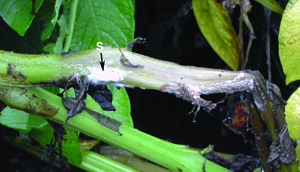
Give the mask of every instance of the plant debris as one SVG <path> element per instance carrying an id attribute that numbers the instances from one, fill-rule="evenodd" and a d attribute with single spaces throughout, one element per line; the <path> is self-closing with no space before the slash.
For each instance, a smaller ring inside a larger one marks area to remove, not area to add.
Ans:
<path id="1" fill-rule="evenodd" d="M 11 75 L 15 80 L 18 78 L 23 79 L 21 80 L 26 80 L 26 77 L 19 71 L 18 71 L 16 66 L 12 64 L 8 64 L 7 73 L 7 75 Z"/>
<path id="2" fill-rule="evenodd" d="M 203 156 L 209 160 L 232 171 L 244 171 L 242 172 L 248 171 L 252 171 L 256 168 L 260 166 L 260 160 L 258 160 L 258 159 L 248 155 L 238 154 L 235 155 L 229 159 L 225 159 L 222 157 L 218 155 L 213 151 L 210 152 L 203 155 Z"/>
<path id="3" fill-rule="evenodd" d="M 295 159 L 297 156 L 294 149 L 295 149 L 293 141 L 289 136 L 287 128 L 287 127 L 286 123 L 283 128 L 274 142 L 271 144 L 270 149 L 270 155 L 267 161 L 268 164 L 276 169 L 280 168 L 280 164 L 285 164 L 287 165 L 292 163 L 295 162 Z"/>
<path id="4" fill-rule="evenodd" d="M 98 85 L 90 84 L 88 89 L 87 92 L 101 107 L 103 110 L 108 111 L 116 111 L 115 107 L 112 104 L 112 94 L 110 90 L 108 89 L 106 85 Z"/>
<path id="5" fill-rule="evenodd" d="M 120 48 L 120 51 L 122 54 L 120 58 L 120 61 L 123 66 L 127 68 L 142 68 L 145 66 L 141 65 L 133 65 L 124 55 L 121 50 Z M 133 40 L 133 41 L 126 45 L 124 49 L 127 50 L 128 50 L 133 47 L 136 43 L 140 43 L 141 44 L 145 43 L 146 39 L 144 38 L 138 37 Z"/>
<path id="6" fill-rule="evenodd" d="M 64 170 L 68 165 L 68 161 L 66 157 L 62 155 L 62 141 L 63 141 L 67 140 L 63 138 L 63 135 L 66 135 L 66 132 L 62 125 L 63 124 L 60 124 L 50 120 L 47 120 L 50 125 L 53 129 L 54 131 L 53 136 L 54 134 L 54 138 L 51 139 L 50 144 L 48 144 L 46 145 L 47 149 L 43 156 L 42 155 L 41 159 L 44 159 L 49 152 L 49 158 L 48 158 L 50 165 L 50 170 L 48 171 L 52 171 L 53 166 L 56 159 L 56 156 L 59 156 L 59 162 L 61 170 L 64 171 Z M 57 148 L 56 146 L 57 144 Z"/>
<path id="7" fill-rule="evenodd" d="M 90 109 L 86 108 L 85 102 L 86 96 L 86 92 L 88 85 L 89 84 L 83 83 L 79 85 L 79 88 L 75 86 L 74 85 L 74 89 L 76 94 L 76 98 L 70 97 L 65 97 L 67 98 L 62 97 L 65 108 L 69 111 L 67 117 L 65 121 L 66 125 L 70 131 L 71 133 L 71 141 L 73 135 L 72 131 L 68 123 L 68 120 L 77 114 L 83 112 L 81 111 L 85 110 L 92 116 L 97 119 L 98 123 L 120 134 L 119 129 L 120 124 L 121 126 L 121 122 L 97 112 Z M 100 94 L 94 93 L 96 94 L 92 94 L 96 89 L 101 87 L 93 86 L 92 87 L 92 88 L 89 92 L 93 95 L 97 95 L 95 96 L 98 100 Z M 112 93 L 109 93 L 105 95 L 108 100 L 112 100 L 112 95 L 109 95 Z M 101 102 L 104 103 L 106 102 Z"/>

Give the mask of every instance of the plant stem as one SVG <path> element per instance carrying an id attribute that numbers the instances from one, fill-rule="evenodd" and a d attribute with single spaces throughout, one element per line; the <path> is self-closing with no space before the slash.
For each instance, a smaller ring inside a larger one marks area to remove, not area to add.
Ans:
<path id="1" fill-rule="evenodd" d="M 254 104 L 250 103 L 251 104 L 246 107 L 249 109 L 249 113 L 252 125 L 253 130 L 255 137 L 256 144 L 258 148 L 258 150 L 262 164 L 262 168 L 263 168 L 265 172 L 271 172 L 271 170 L 269 166 L 266 163 L 268 159 L 269 155 L 269 151 L 267 143 L 267 140 L 265 136 L 260 133 L 265 133 L 264 126 L 258 111 L 255 106 Z"/>
<path id="2" fill-rule="evenodd" d="M 90 171 L 101 171 L 120 172 L 135 172 L 138 170 L 135 170 L 125 165 L 108 158 L 102 155 L 89 151 L 83 151 L 82 154 L 82 164 L 78 167 L 85 170 Z M 45 148 L 41 146 L 32 146 L 30 142 L 24 140 L 19 138 L 12 140 L 10 138 L 6 137 L 1 137 L 1 140 L 25 150 L 30 153 L 40 158 L 46 152 L 46 148 Z M 47 157 L 43 160 L 47 161 L 48 157 Z"/>
<path id="3" fill-rule="evenodd" d="M 109 47 L 104 47 L 102 52 L 105 63 L 105 67 L 103 72 L 99 63 L 100 57 L 100 52 L 95 49 L 86 50 L 64 55 L 59 54 L 37 55 L 29 55 L 0 51 L 0 92 L 2 99 L 7 105 L 17 109 L 28 111 L 45 117 L 54 116 L 50 118 L 63 124 L 66 117 L 67 112 L 61 102 L 60 98 L 47 92 L 37 88 L 25 88 L 28 87 L 35 87 L 59 84 L 68 84 L 72 82 L 86 82 L 92 84 L 111 84 L 119 86 L 123 86 L 136 87 L 159 90 L 163 92 L 171 93 L 190 102 L 195 105 L 211 110 L 216 107 L 215 103 L 205 100 L 200 97 L 202 94 L 223 93 L 230 94 L 240 91 L 249 91 L 253 96 L 255 104 L 263 120 L 267 126 L 273 142 L 277 137 L 275 126 L 275 120 L 273 114 L 273 108 L 276 103 L 271 101 L 266 82 L 260 73 L 256 71 L 227 71 L 187 66 L 181 66 L 174 63 L 162 61 L 121 49 Z M 173 170 L 185 169 L 189 171 L 191 166 L 195 166 L 195 161 L 189 160 L 186 163 L 187 158 L 183 158 L 185 153 L 194 160 L 197 159 L 198 163 L 205 163 L 204 159 L 198 152 L 192 151 L 185 147 L 163 142 L 156 138 L 140 132 L 122 124 L 119 129 L 122 136 L 97 123 L 94 118 L 93 121 L 86 116 L 81 119 L 89 121 L 83 124 L 78 119 L 84 116 L 77 115 L 69 121 L 70 126 L 77 130 L 109 143 L 128 150 L 134 153 Z M 144 66 L 137 68 L 127 67 L 120 60 L 121 53 L 134 65 Z M 37 97 L 41 99 L 45 99 L 48 104 L 36 106 L 35 100 L 26 100 L 30 97 Z M 175 150 L 182 155 L 171 152 Z M 100 127 L 96 132 L 92 129 Z M 56 102 L 49 103 L 55 98 Z M 280 127 L 286 122 L 282 121 Z M 200 171 L 201 169 L 193 170 L 191 171 Z M 282 119 L 282 115 L 277 116 Z M 160 144 L 160 148 L 155 147 Z M 290 149 L 294 149 L 291 144 Z M 209 169 L 209 164 L 205 166 Z"/>
<path id="4" fill-rule="evenodd" d="M 256 106 L 260 113 L 260 115 L 267 127 L 272 141 L 276 143 L 275 139 L 280 139 L 284 140 L 284 145 L 277 146 L 276 149 L 280 149 L 284 150 L 284 153 L 289 155 L 283 155 L 290 158 L 286 163 L 280 164 L 280 170 L 283 172 L 287 172 L 296 170 L 297 166 L 295 162 L 296 155 L 295 151 L 295 147 L 293 146 L 292 141 L 287 130 L 287 135 L 285 139 L 282 135 L 279 137 L 277 133 L 283 130 L 283 126 L 286 125 L 283 112 L 283 107 L 279 107 L 285 102 L 282 102 L 281 93 L 278 87 L 269 83 L 265 81 L 261 74 L 257 73 L 253 75 L 255 75 L 255 81 L 256 85 L 255 89 L 252 93 L 254 100 Z M 272 152 L 270 154 L 275 154 L 278 152 Z M 253 121 L 253 123 L 257 121 Z"/>
<path id="5" fill-rule="evenodd" d="M 252 74 L 242 71 L 238 72 L 186 66 L 181 66 L 174 63 L 158 60 L 131 52 L 122 49 L 123 54 L 134 64 L 144 65 L 142 69 L 128 68 L 124 67 L 120 62 L 121 53 L 118 48 L 105 47 L 101 52 L 105 61 L 105 68 L 103 72 L 99 63 L 100 57 L 100 52 L 95 49 L 86 50 L 66 55 L 57 54 L 37 55 L 29 55 L 0 51 L 0 76 L 4 76 L 0 80 L 0 85 L 5 86 L 31 87 L 49 85 L 56 83 L 69 82 L 76 82 L 76 79 L 83 79 L 85 76 L 89 78 L 88 82 L 98 84 L 100 83 L 130 86 L 159 90 L 171 93 L 179 93 L 180 87 L 185 86 L 202 94 L 220 93 L 221 92 L 230 94 L 239 91 L 254 90 Z M 14 77 L 7 75 L 9 63 L 17 67 L 13 69 L 16 76 Z M 16 75 L 20 73 L 27 79 L 22 79 Z"/>
<path id="6" fill-rule="evenodd" d="M 139 172 L 125 165 L 115 161 L 102 155 L 96 153 L 91 151 L 83 151 L 82 154 L 82 164 L 78 167 L 80 168 L 87 171 L 99 171 L 99 168 L 101 171 L 120 172 L 118 171 L 127 172 Z"/>
<path id="7" fill-rule="evenodd" d="M 73 0 L 71 6 L 70 13 L 70 17 L 68 29 L 68 33 L 64 47 L 64 52 L 68 52 L 72 41 L 74 28 L 76 18 L 76 14 L 78 2 L 78 0 Z"/>
<path id="8" fill-rule="evenodd" d="M 96 119 L 92 117 L 84 110 L 82 113 L 78 114 L 69 120 L 69 125 L 74 129 L 81 132 L 110 144 L 117 146 L 165 167 L 175 171 L 202 171 L 202 164 L 206 162 L 206 167 L 207 171 L 218 172 L 229 171 L 207 160 L 197 151 L 190 149 L 185 145 L 179 145 L 167 142 L 149 135 L 126 125 L 121 124 L 119 128 L 119 133 L 116 132 L 99 124 Z M 29 105 L 27 110 L 34 114 L 44 115 L 44 113 L 40 113 L 53 107 L 58 109 L 58 113 L 51 117 L 45 117 L 51 120 L 64 124 L 67 116 L 67 111 L 64 107 L 61 98 L 41 88 L 14 88 L 8 87 L 10 88 L 2 89 L 1 95 L 3 95 L 2 100 L 4 102 L 8 105 L 15 104 L 14 108 L 25 110 L 23 105 Z M 42 98 L 45 103 L 41 103 L 39 107 L 29 109 L 31 106 L 32 97 Z M 20 103 L 22 100 L 23 104 Z"/>

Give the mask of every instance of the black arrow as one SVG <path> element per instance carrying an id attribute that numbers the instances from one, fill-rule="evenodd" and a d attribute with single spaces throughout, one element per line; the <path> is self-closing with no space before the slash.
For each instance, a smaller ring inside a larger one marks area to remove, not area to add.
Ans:
<path id="1" fill-rule="evenodd" d="M 101 62 L 100 60 L 99 62 L 101 66 L 103 72 L 104 70 L 105 61 L 103 61 L 102 53 L 100 53 L 101 58 Z"/>

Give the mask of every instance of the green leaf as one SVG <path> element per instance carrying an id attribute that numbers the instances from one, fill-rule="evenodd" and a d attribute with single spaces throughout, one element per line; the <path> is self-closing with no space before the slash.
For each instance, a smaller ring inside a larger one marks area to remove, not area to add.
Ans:
<path id="1" fill-rule="evenodd" d="M 7 107 L 1 112 L 0 123 L 8 127 L 16 130 L 33 138 L 38 141 L 42 145 L 49 144 L 51 140 L 54 136 L 53 135 L 53 130 L 47 121 L 42 117 L 37 116 L 29 114 L 28 113 Z M 73 135 L 72 144 L 70 142 L 70 133 L 68 129 L 64 126 L 67 133 L 68 134 L 63 137 L 69 141 L 66 142 L 62 142 L 63 151 L 63 155 L 67 157 L 69 162 L 73 163 L 77 165 L 80 165 L 82 161 L 82 156 L 79 144 L 79 139 L 77 134 Z M 76 133 L 74 129 L 72 133 Z"/>
<path id="2" fill-rule="evenodd" d="M 27 30 L 25 35 L 23 36 L 18 35 L 18 33 L 13 30 L 0 18 L 0 25 L 1 23 L 0 32 L 0 39 L 1 37 L 0 45 L 0 49 L 10 51 L 21 53 L 32 54 L 43 53 L 42 49 L 44 45 L 51 41 L 54 42 L 56 39 L 58 35 L 58 28 L 55 28 L 50 38 L 46 41 L 45 42 L 41 41 L 41 34 L 43 27 L 44 23 L 44 19 L 37 22 L 33 22 L 28 30 Z"/>
<path id="3" fill-rule="evenodd" d="M 228 14 L 222 4 L 215 0 L 193 0 L 192 2 L 195 16 L 199 27 L 204 36 L 208 42 L 214 50 L 227 65 L 233 70 L 237 70 L 238 66 L 241 46 L 238 38 L 233 28 Z"/>
<path id="4" fill-rule="evenodd" d="M 126 91 L 125 87 L 123 87 L 118 90 L 116 87 L 117 86 L 107 85 L 110 90 L 112 91 L 113 95 L 113 99 L 112 103 L 116 109 L 116 111 L 115 112 L 111 111 L 105 111 L 104 115 L 110 116 L 115 119 L 129 126 L 133 127 L 133 122 L 131 116 L 131 111 L 130 100 Z"/>
<path id="5" fill-rule="evenodd" d="M 49 54 L 53 54 L 53 49 L 55 45 L 55 43 L 48 43 L 48 44 L 44 46 L 43 51 Z"/>
<path id="6" fill-rule="evenodd" d="M 64 124 L 64 128 L 67 133 L 67 134 L 63 137 L 67 139 L 67 142 L 62 141 L 63 155 L 66 156 L 68 158 L 68 162 L 72 163 L 73 164 L 78 166 L 81 165 L 82 161 L 82 154 L 79 143 L 79 137 L 77 133 L 76 135 L 76 131 L 72 129 L 73 135 L 72 139 L 72 143 L 70 142 L 71 134 L 68 128 Z M 41 133 L 40 133 L 41 135 L 43 134 Z"/>
<path id="7" fill-rule="evenodd" d="M 56 41 L 55 43 L 50 43 L 46 45 L 43 49 L 45 51 L 49 53 L 61 53 L 63 50 L 63 45 L 64 39 L 67 33 L 67 27 L 65 17 L 64 15 L 61 15 L 60 19 L 58 20 L 58 24 L 60 27 L 59 36 Z"/>
<path id="8" fill-rule="evenodd" d="M 29 134 L 32 130 L 33 128 L 40 129 L 44 127 L 48 122 L 43 118 L 38 116 L 31 115 L 25 112 L 14 109 L 9 108 L 11 107 L 7 107 L 1 112 L 0 121 L 1 124 L 11 128 L 19 131 L 25 134 Z M 50 139 L 49 140 L 53 137 L 52 136 L 48 138 Z M 44 136 L 47 137 L 47 135 Z"/>
<path id="9" fill-rule="evenodd" d="M 292 82 L 300 79 L 300 70 L 299 66 L 300 62 L 300 48 L 299 50 L 300 44 L 300 28 L 299 30 L 300 22 L 300 1 L 296 0 L 290 0 L 286 7 L 286 8 L 283 14 L 282 19 L 280 26 L 279 37 L 279 55 L 281 62 L 284 74 L 286 75 L 286 83 L 287 85 Z"/>
<path id="10" fill-rule="evenodd" d="M 281 6 L 274 0 L 254 0 L 258 2 L 267 8 L 274 12 L 279 13 L 277 14 L 282 14 L 283 12 L 283 10 Z"/>
<path id="11" fill-rule="evenodd" d="M 300 107 L 300 86 L 290 97 L 287 102 L 287 104 L 285 108 L 285 118 L 288 125 L 288 130 L 291 138 L 296 139 L 294 140 L 300 141 L 300 115 L 299 111 Z M 299 144 L 296 148 L 297 159 L 300 160 L 300 147 Z"/>
<path id="12" fill-rule="evenodd" d="M 92 97 L 88 95 L 86 100 L 86 104 L 87 108 L 91 109 L 98 112 L 110 117 L 116 120 L 121 122 L 123 124 L 133 127 L 133 122 L 131 116 L 131 112 L 130 101 L 128 96 L 124 87 L 118 90 L 115 86 L 109 85 L 107 85 L 108 87 L 111 91 L 113 95 L 113 99 L 112 103 L 116 109 L 116 111 L 104 111 L 94 99 L 92 99 Z"/>
<path id="13" fill-rule="evenodd" d="M 7 24 L 21 36 L 25 36 L 24 35 L 26 31 L 29 27 L 30 26 L 35 15 L 31 15 L 32 5 L 32 1 L 30 0 L 0 0 L 0 14 Z M 35 12 L 37 12 L 43 2 L 43 0 L 36 0 Z"/>
<path id="14" fill-rule="evenodd" d="M 134 6 L 132 1 L 117 0 L 86 0 L 84 1 L 79 1 L 78 6 L 74 30 L 73 40 L 71 45 L 70 50 L 83 50 L 93 48 L 95 48 L 97 42 L 102 42 L 109 45 L 111 44 L 114 46 L 123 47 L 133 40 L 134 30 L 135 26 L 134 19 Z"/>
<path id="15" fill-rule="evenodd" d="M 51 18 L 46 21 L 44 26 L 44 30 L 42 32 L 41 40 L 44 41 L 49 38 L 56 24 L 59 14 L 59 10 L 61 5 L 64 0 L 56 0 L 55 3 L 54 10 L 51 16 Z"/>

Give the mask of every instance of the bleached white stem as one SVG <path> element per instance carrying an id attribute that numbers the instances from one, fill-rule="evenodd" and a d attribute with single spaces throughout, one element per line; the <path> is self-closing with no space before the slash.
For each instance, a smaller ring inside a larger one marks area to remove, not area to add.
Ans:
<path id="1" fill-rule="evenodd" d="M 142 88 L 159 90 L 164 92 L 173 93 L 182 98 L 191 102 L 196 105 L 206 106 L 210 106 L 211 102 L 205 101 L 199 96 L 203 94 L 222 93 L 230 94 L 239 91 L 250 91 L 254 89 L 254 77 L 252 72 L 242 71 L 237 72 L 188 66 L 183 66 L 170 62 L 162 61 L 118 48 L 106 47 L 100 52 L 95 49 L 86 50 L 65 55 L 58 54 L 38 55 L 27 55 L 0 51 L 0 66 L 2 66 L 0 73 L 2 76 L 1 85 L 4 86 L 16 85 L 22 87 L 28 87 L 70 82 L 83 81 L 93 84 L 113 84 L 119 86 L 138 87 Z M 122 53 L 132 64 L 142 66 L 144 68 L 131 68 L 124 66 L 120 59 Z M 101 68 L 100 62 L 100 53 L 102 53 L 105 63 L 104 72 Z M 10 64 L 16 67 L 12 69 L 4 68 Z M 10 69 L 13 74 L 7 75 Z M 211 108 L 215 108 L 212 104 Z"/>

